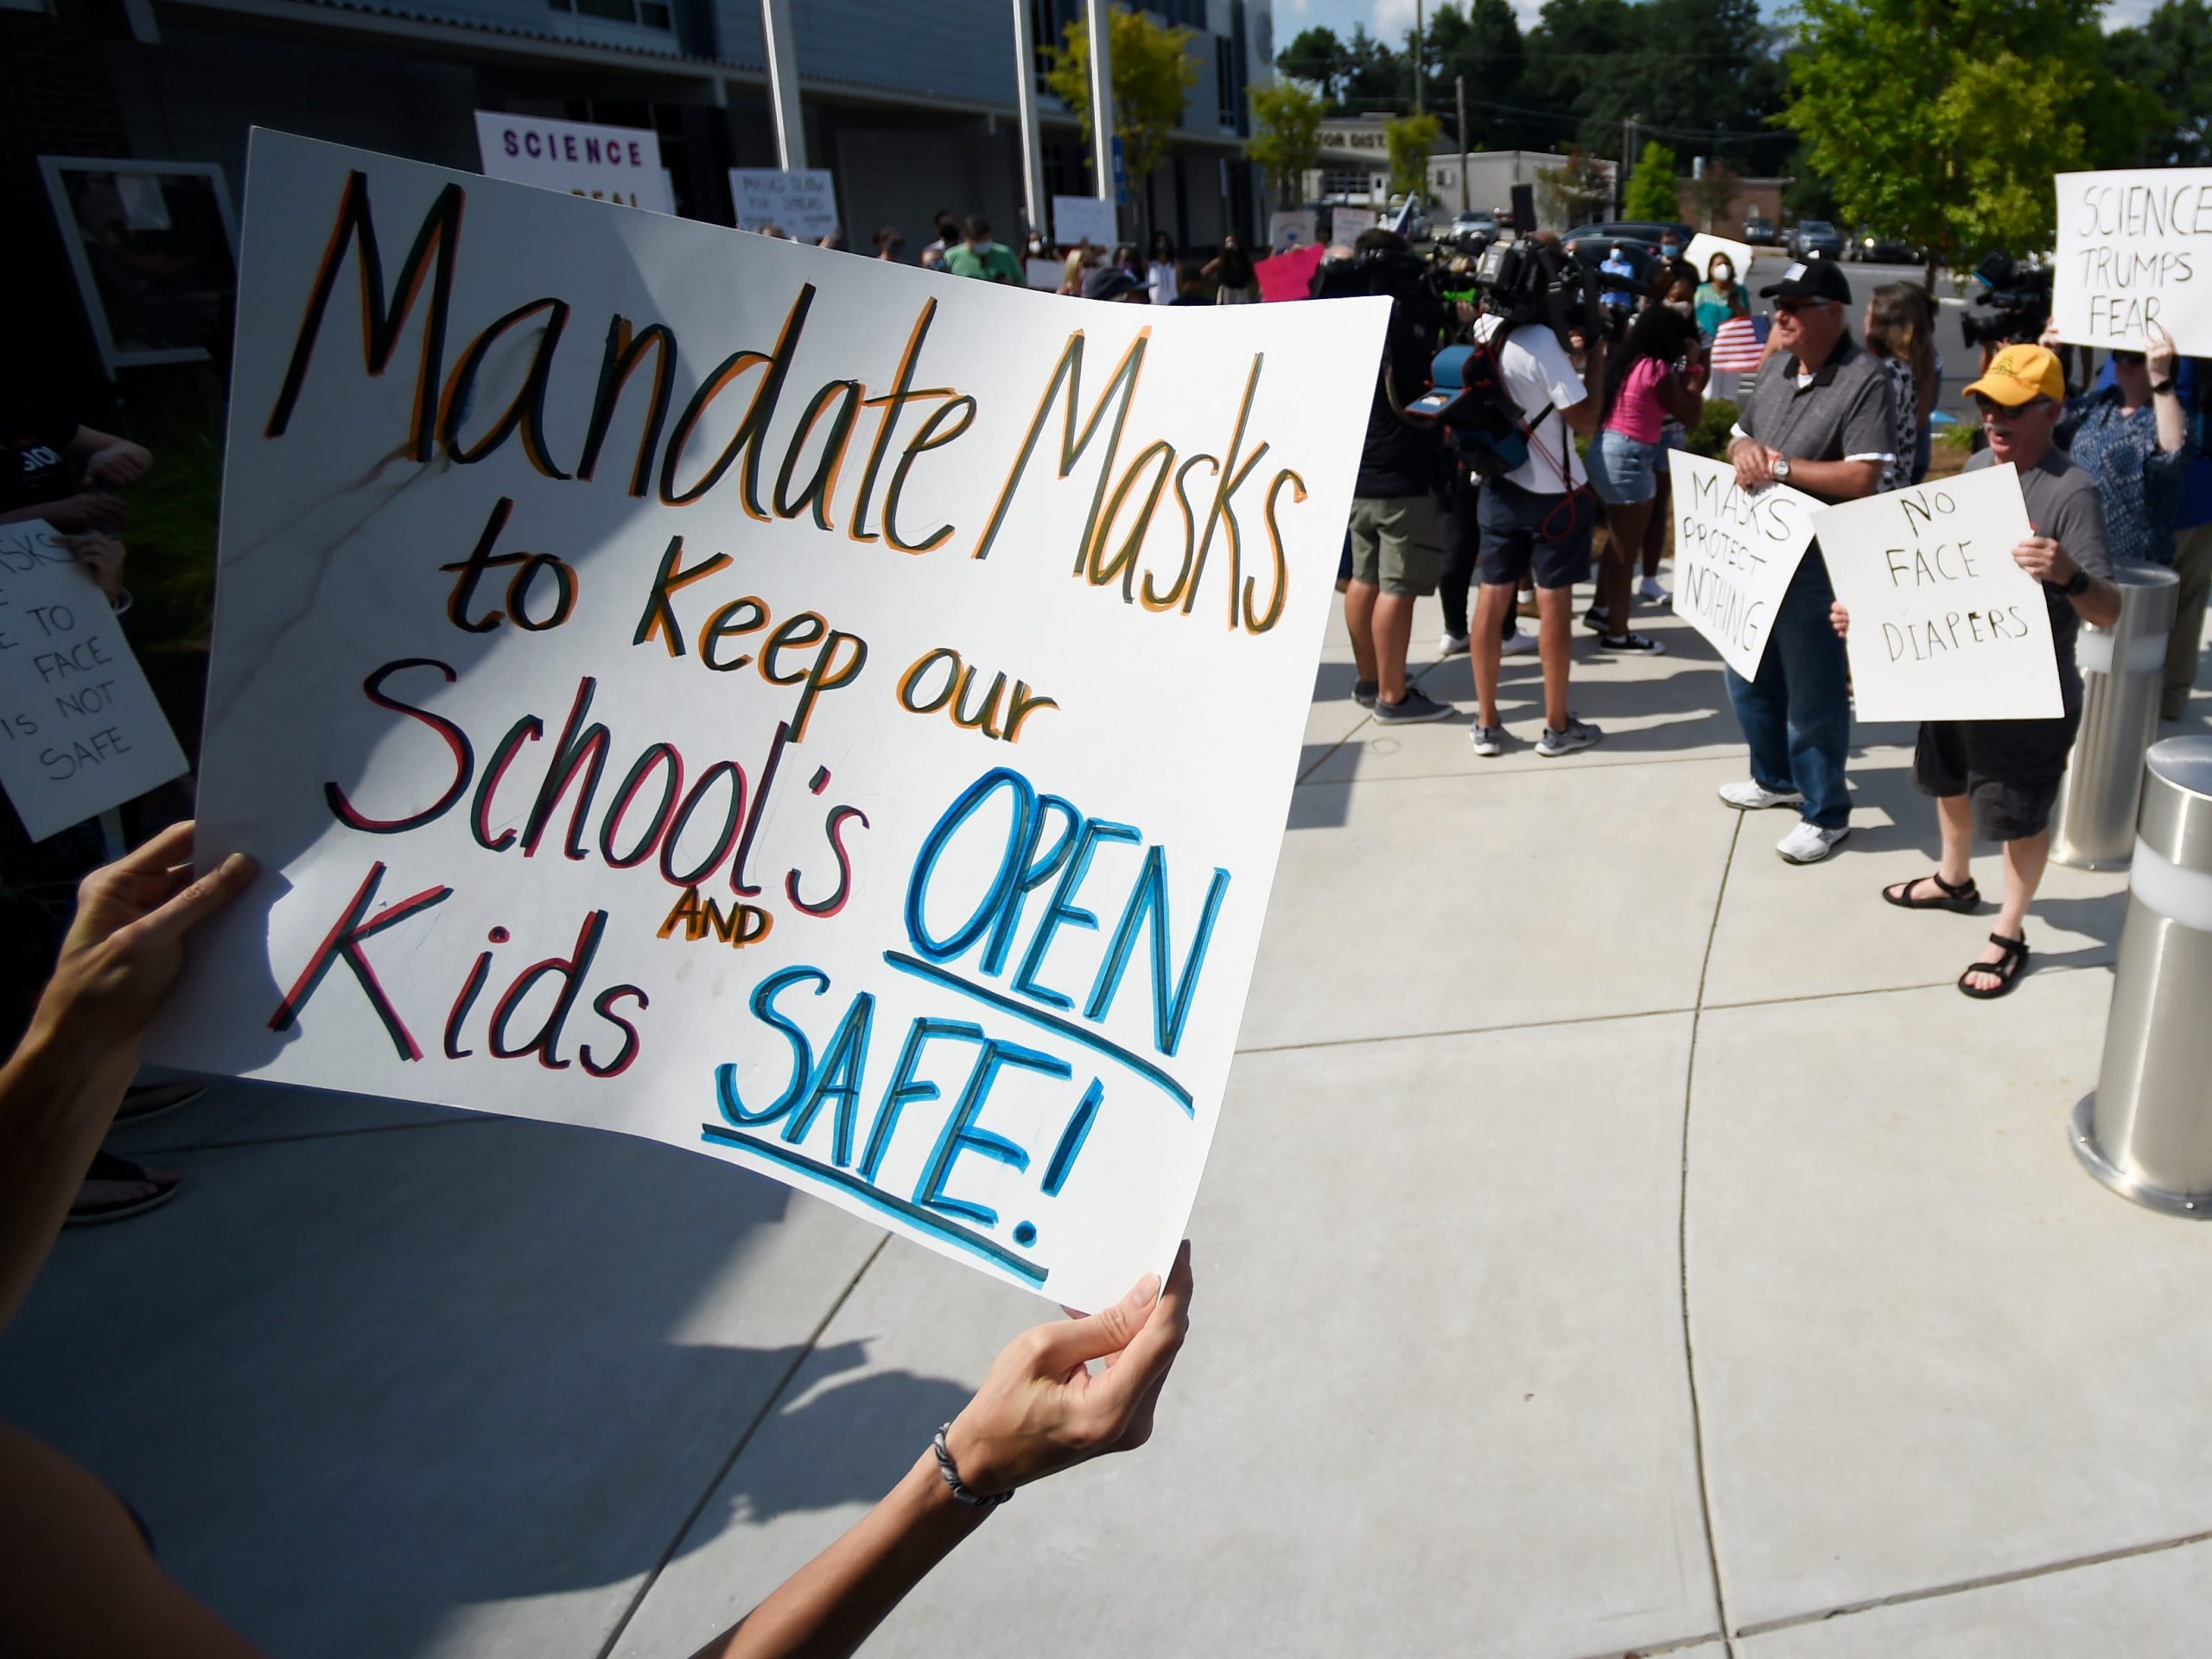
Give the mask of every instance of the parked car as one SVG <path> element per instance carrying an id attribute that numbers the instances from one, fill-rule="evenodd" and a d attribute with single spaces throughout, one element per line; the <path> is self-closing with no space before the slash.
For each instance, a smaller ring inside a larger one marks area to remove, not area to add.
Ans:
<path id="1" fill-rule="evenodd" d="M 1502 228 L 1495 213 L 1484 210 L 1470 210 L 1455 215 L 1449 225 L 1437 233 L 1433 239 L 1470 257 L 1478 256 L 1500 236 Z"/>
<path id="2" fill-rule="evenodd" d="M 1917 246 L 1898 238 L 1862 231 L 1853 241 L 1847 251 L 1847 257 L 1856 261 L 1897 264 L 1923 264 L 1923 252 Z"/>
<path id="3" fill-rule="evenodd" d="M 1742 241 L 1755 246 L 1777 246 L 1780 239 L 1774 220 L 1757 215 L 1745 219 L 1743 224 Z"/>
<path id="4" fill-rule="evenodd" d="M 1685 248 L 1696 234 L 1688 224 L 1646 221 L 1616 221 L 1578 226 L 1564 234 L 1561 245 L 1572 249 L 1585 242 L 1636 241 L 1645 245 L 1656 254 L 1664 234 L 1672 232 Z"/>
<path id="5" fill-rule="evenodd" d="M 1786 248 L 1792 257 L 1801 261 L 1819 257 L 1838 259 L 1843 257 L 1845 247 L 1843 238 L 1833 225 L 1827 220 L 1802 220 L 1790 232 Z"/>

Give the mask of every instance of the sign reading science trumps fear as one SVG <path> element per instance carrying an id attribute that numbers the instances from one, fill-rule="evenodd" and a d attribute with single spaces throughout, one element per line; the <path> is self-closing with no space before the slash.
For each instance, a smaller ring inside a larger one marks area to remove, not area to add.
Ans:
<path id="1" fill-rule="evenodd" d="M 2212 168 L 2173 168 L 2056 175 L 2057 224 L 2052 315 L 2065 342 L 2115 349 L 2146 350 L 2152 322 L 2166 329 L 2183 355 L 2212 354 Z"/>
<path id="2" fill-rule="evenodd" d="M 973 283 L 262 131 L 253 140 L 197 854 L 253 853 L 264 874 L 203 938 L 158 1046 L 180 1065 L 611 1128 L 688 1147 L 787 1182 L 1045 1295 L 1096 1307 L 1173 1258 L 1213 1134 L 1277 855 L 1388 303 L 1153 311 Z"/>
<path id="3" fill-rule="evenodd" d="M 1814 524 L 1835 594 L 1849 612 L 1848 648 L 1855 711 L 1860 721 L 2056 719 L 2064 713 L 2053 638 L 2042 587 L 2013 560 L 2012 549 L 2032 533 L 2016 471 L 2009 463 L 1931 483 L 1821 508 Z"/>
<path id="4" fill-rule="evenodd" d="M 1672 607 L 1714 645 L 1730 668 L 1746 679 L 1756 677 L 1777 613 L 1812 535 L 1811 516 L 1821 504 L 1780 483 L 1746 493 L 1738 483 L 1733 465 L 1679 449 L 1668 452 L 1674 485 L 1671 499 L 1675 518 L 1676 579 Z"/>

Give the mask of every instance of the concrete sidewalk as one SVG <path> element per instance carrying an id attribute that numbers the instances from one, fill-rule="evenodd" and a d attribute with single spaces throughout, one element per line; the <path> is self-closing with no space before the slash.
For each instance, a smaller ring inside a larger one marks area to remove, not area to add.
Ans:
<path id="1" fill-rule="evenodd" d="M 893 1617 L 869 1651 L 887 1655 L 1468 1655 L 1548 1659 L 1668 1651 L 1755 1659 L 2198 1654 L 2212 1592 L 2212 1232 L 2122 1204 L 2075 1166 L 2065 1117 L 2094 1081 L 2125 880 L 2055 868 L 2028 924 L 2035 969 L 2012 998 L 1977 1006 L 1951 988 L 1989 920 L 1886 908 L 1876 888 L 1934 866 L 1933 810 L 1908 785 L 1909 730 L 1862 728 L 1854 836 L 1827 864 L 1793 869 L 1770 851 L 1789 815 L 1737 816 L 1713 796 L 1743 764 L 1713 656 L 1682 626 L 1653 613 L 1667 658 L 1576 661 L 1574 706 L 1608 735 L 1586 754 L 1540 760 L 1535 660 L 1508 660 L 1510 755 L 1476 760 L 1462 722 L 1380 733 L 1355 706 L 1341 629 L 1326 651 L 1240 1060 L 1192 1229 L 1199 1282 L 1194 1331 L 1149 1449 L 1025 1491 Z M 188 1172 L 179 1201 L 133 1224 L 70 1235 L 0 1351 L 0 1414 L 83 1459 L 140 1507 L 176 1576 L 277 1656 L 686 1655 L 866 1510 L 1039 1305 L 738 1170 L 619 1137 L 342 1096 L 225 1083 L 195 1107 L 116 1143 Z M 1424 672 L 1423 689 L 1472 709 L 1464 658 Z"/>

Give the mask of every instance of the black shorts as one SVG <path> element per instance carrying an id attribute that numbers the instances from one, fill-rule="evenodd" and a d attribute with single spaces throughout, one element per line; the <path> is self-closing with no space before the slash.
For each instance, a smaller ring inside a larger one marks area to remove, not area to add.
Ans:
<path id="1" fill-rule="evenodd" d="M 1586 491 L 1574 495 L 1535 493 L 1503 479 L 1484 483 L 1476 505 L 1479 537 L 1478 565 L 1481 583 L 1516 587 L 1532 575 L 1538 588 L 1565 588 L 1589 579 L 1592 539 L 1597 510 L 1595 498 Z"/>
<path id="2" fill-rule="evenodd" d="M 1918 731 L 1912 773 L 1913 785 L 1924 794 L 1940 798 L 1969 797 L 1978 835 L 1999 842 L 2030 838 L 2047 830 L 2078 724 L 2078 714 L 2051 720 L 1922 722 Z"/>

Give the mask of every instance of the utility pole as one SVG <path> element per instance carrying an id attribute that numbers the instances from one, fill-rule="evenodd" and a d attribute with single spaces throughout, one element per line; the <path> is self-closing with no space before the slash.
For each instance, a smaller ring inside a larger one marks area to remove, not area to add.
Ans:
<path id="1" fill-rule="evenodd" d="M 1109 0 L 1088 0 L 1087 20 L 1090 36 L 1090 104 L 1092 115 L 1093 167 L 1096 199 L 1109 203 L 1117 202 L 1114 146 L 1116 121 L 1110 52 Z"/>
<path id="2" fill-rule="evenodd" d="M 1028 0 L 1013 0 L 1017 75 L 1017 106 L 1020 123 L 1023 184 L 1028 231 L 1051 238 L 1052 232 L 1046 219 L 1047 205 L 1042 186 L 1036 80 L 1037 67 Z"/>
<path id="3" fill-rule="evenodd" d="M 1469 184 L 1467 174 L 1468 149 L 1465 73 L 1457 73 L 1455 77 L 1455 92 L 1459 151 L 1459 181 L 1460 211 L 1465 215 L 1470 209 Z"/>
<path id="4" fill-rule="evenodd" d="M 1424 109 L 1425 54 L 1425 29 L 1423 0 L 1416 0 L 1416 24 L 1414 35 L 1412 61 L 1413 67 L 1415 113 L 1422 113 Z"/>
<path id="5" fill-rule="evenodd" d="M 1623 156 L 1618 181 L 1617 213 L 1625 217 L 1625 196 L 1635 153 L 1635 138 L 1641 115 L 1631 115 L 1624 119 Z"/>

